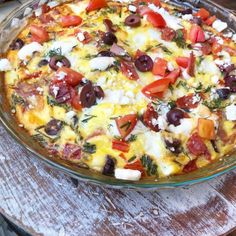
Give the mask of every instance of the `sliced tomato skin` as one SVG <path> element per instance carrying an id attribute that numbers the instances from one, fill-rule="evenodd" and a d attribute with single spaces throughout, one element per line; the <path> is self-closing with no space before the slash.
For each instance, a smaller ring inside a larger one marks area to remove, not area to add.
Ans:
<path id="1" fill-rule="evenodd" d="M 188 67 L 189 59 L 188 57 L 177 57 L 176 59 L 176 63 L 181 67 L 186 68 Z"/>
<path id="2" fill-rule="evenodd" d="M 130 148 L 129 144 L 126 142 L 117 140 L 113 140 L 112 143 L 112 149 L 118 150 L 122 152 L 129 152 L 129 148 Z"/>
<path id="3" fill-rule="evenodd" d="M 153 68 L 152 71 L 153 74 L 156 75 L 164 76 L 166 74 L 167 66 L 167 61 L 164 59 L 157 57 L 154 62 Z"/>
<path id="4" fill-rule="evenodd" d="M 35 41 L 39 43 L 43 43 L 48 41 L 49 39 L 49 35 L 45 28 L 41 26 L 33 25 L 31 25 L 30 28 L 30 32 L 32 36 L 32 41 Z"/>
<path id="5" fill-rule="evenodd" d="M 212 25 L 216 19 L 217 19 L 215 15 L 210 17 L 204 22 L 208 25 L 211 26 L 212 26 Z"/>
<path id="6" fill-rule="evenodd" d="M 193 25 L 192 26 L 190 30 L 189 37 L 190 41 L 194 44 L 200 42 L 204 42 L 205 40 L 205 35 L 203 29 L 199 26 L 195 24 Z"/>
<path id="7" fill-rule="evenodd" d="M 181 71 L 180 68 L 178 68 L 172 71 L 166 76 L 165 75 L 165 79 L 169 79 L 171 84 L 174 84 L 180 75 Z"/>
<path id="8" fill-rule="evenodd" d="M 155 27 L 158 28 L 162 28 L 166 27 L 166 22 L 162 16 L 158 13 L 151 11 L 148 12 L 144 14 L 147 16 L 147 20 Z"/>
<path id="9" fill-rule="evenodd" d="M 62 16 L 60 20 L 60 23 L 62 27 L 78 26 L 79 25 L 82 23 L 82 18 L 78 16 L 74 15 L 68 15 L 66 16 Z"/>
<path id="10" fill-rule="evenodd" d="M 176 100 L 176 104 L 179 108 L 186 109 L 192 109 L 197 107 L 199 103 L 200 102 L 193 103 L 193 100 L 194 94 L 190 94 L 179 98 Z"/>
<path id="11" fill-rule="evenodd" d="M 161 98 L 163 97 L 163 93 L 167 90 L 169 85 L 171 81 L 170 79 L 159 79 L 161 80 L 157 80 L 146 86 L 141 90 L 143 94 L 149 98 L 154 98 L 156 97 Z"/>
<path id="12" fill-rule="evenodd" d="M 146 110 L 143 115 L 143 120 L 144 124 L 152 130 L 156 132 L 160 131 L 159 127 L 157 126 L 159 125 L 153 125 L 152 120 L 152 119 L 156 119 L 158 118 L 158 114 L 155 110 L 151 103 L 149 103 Z"/>
<path id="13" fill-rule="evenodd" d="M 194 133 L 189 139 L 187 142 L 187 147 L 190 153 L 194 155 L 195 156 L 199 156 L 203 155 L 206 156 L 209 161 L 211 156 L 206 145 L 200 136 L 196 133 Z"/>
<path id="14" fill-rule="evenodd" d="M 203 20 L 207 20 L 210 15 L 209 11 L 208 11 L 204 8 L 200 8 L 200 10 L 194 15 L 198 17 L 199 17 Z"/>
<path id="15" fill-rule="evenodd" d="M 83 79 L 83 75 L 70 68 L 64 67 L 60 67 L 57 71 L 57 73 L 62 72 L 66 73 L 65 80 L 68 85 L 74 86 L 73 87 L 78 85 L 81 81 Z"/>
<path id="16" fill-rule="evenodd" d="M 107 4 L 106 0 L 90 0 L 88 6 L 86 7 L 86 11 L 89 12 L 103 8 L 107 6 Z"/>
<path id="17" fill-rule="evenodd" d="M 183 171 L 185 173 L 187 173 L 197 170 L 198 168 L 196 164 L 196 159 L 192 160 L 188 163 L 188 164 L 184 166 Z"/>
<path id="18" fill-rule="evenodd" d="M 82 109 L 82 107 L 80 101 L 80 97 L 77 93 L 77 95 L 73 96 L 71 102 L 71 106 L 75 109 L 79 111 L 83 110 Z"/>
<path id="19" fill-rule="evenodd" d="M 122 72 L 128 79 L 133 80 L 138 80 L 139 78 L 139 76 L 134 66 L 131 62 L 121 61 L 121 70 Z"/>
<path id="20" fill-rule="evenodd" d="M 195 69 L 196 59 L 192 51 L 190 54 L 190 55 L 187 68 L 187 72 L 190 76 L 194 76 Z"/>
<path id="21" fill-rule="evenodd" d="M 216 41 L 214 41 L 212 45 L 212 52 L 215 56 L 216 55 L 220 52 L 222 51 L 223 47 L 223 46 Z"/>
<path id="22" fill-rule="evenodd" d="M 143 174 L 140 176 L 144 177 L 145 175 L 145 170 L 140 160 L 136 160 L 136 161 L 132 163 L 128 163 L 123 167 L 126 169 L 138 170 Z"/>
<path id="23" fill-rule="evenodd" d="M 115 119 L 116 123 L 117 126 L 122 139 L 124 140 L 132 131 L 137 123 L 137 114 L 130 114 L 123 116 Z"/>

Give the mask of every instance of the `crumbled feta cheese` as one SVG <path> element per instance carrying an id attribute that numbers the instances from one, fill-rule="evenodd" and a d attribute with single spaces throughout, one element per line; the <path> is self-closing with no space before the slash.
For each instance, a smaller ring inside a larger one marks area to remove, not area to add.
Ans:
<path id="1" fill-rule="evenodd" d="M 183 19 L 187 21 L 189 21 L 193 19 L 193 15 L 191 14 L 184 14 L 186 15 L 182 15 L 182 19 Z"/>
<path id="2" fill-rule="evenodd" d="M 191 110 L 192 114 L 196 117 L 206 118 L 210 116 L 211 114 L 211 112 L 207 106 L 200 104 L 199 104 L 197 108 Z"/>
<path id="3" fill-rule="evenodd" d="M 166 129 L 168 125 L 166 120 L 165 116 L 159 116 L 157 119 L 156 124 L 158 125 L 159 129 L 164 130 Z"/>
<path id="4" fill-rule="evenodd" d="M 218 31 L 218 32 L 222 32 L 224 30 L 228 27 L 227 23 L 222 21 L 218 19 L 214 21 L 212 25 L 212 27 Z"/>
<path id="5" fill-rule="evenodd" d="M 52 91 L 55 97 L 56 97 L 58 93 L 60 88 L 58 86 L 54 85 L 52 87 Z"/>
<path id="6" fill-rule="evenodd" d="M 55 1 L 50 1 L 52 2 L 48 2 L 47 5 L 48 6 L 51 8 L 53 8 L 59 5 L 59 2 Z"/>
<path id="7" fill-rule="evenodd" d="M 167 67 L 169 71 L 173 71 L 175 68 L 172 62 L 168 62 L 167 65 Z"/>
<path id="8" fill-rule="evenodd" d="M 212 83 L 217 84 L 219 82 L 220 78 L 220 77 L 216 75 L 212 77 L 211 78 Z"/>
<path id="9" fill-rule="evenodd" d="M 217 42 L 218 43 L 222 45 L 224 44 L 224 41 L 221 37 L 217 36 L 215 38 Z"/>
<path id="10" fill-rule="evenodd" d="M 132 135 L 142 134 L 149 131 L 149 129 L 140 121 L 138 121 L 131 133 L 128 135 L 126 139 L 130 139 L 128 138 Z"/>
<path id="11" fill-rule="evenodd" d="M 57 72 L 57 79 L 59 80 L 63 80 L 67 75 L 68 74 L 62 71 L 61 70 L 58 74 Z"/>
<path id="12" fill-rule="evenodd" d="M 207 31 L 204 32 L 205 38 L 206 40 L 210 39 L 212 35 L 212 33 Z"/>
<path id="13" fill-rule="evenodd" d="M 34 12 L 36 17 L 40 16 L 41 14 L 42 16 L 42 8 L 39 8 L 34 11 L 36 12 Z"/>
<path id="14" fill-rule="evenodd" d="M 98 70 L 103 71 L 107 69 L 109 67 L 113 65 L 116 60 L 114 59 L 116 58 L 110 57 L 97 57 L 90 60 L 90 68 L 93 70 Z"/>
<path id="15" fill-rule="evenodd" d="M 198 70 L 200 73 L 204 73 L 214 75 L 219 75 L 220 77 L 221 73 L 219 69 L 216 65 L 215 62 L 208 58 L 207 58 L 203 60 L 198 68 Z"/>
<path id="16" fill-rule="evenodd" d="M 226 38 L 232 38 L 233 34 L 232 32 L 228 32 L 222 35 Z"/>
<path id="17" fill-rule="evenodd" d="M 217 92 L 216 93 L 216 89 L 212 88 L 211 90 L 210 97 L 211 100 L 215 100 L 219 98 L 219 96 Z"/>
<path id="18" fill-rule="evenodd" d="M 236 44 L 236 34 L 235 33 L 232 37 L 232 39 Z"/>
<path id="19" fill-rule="evenodd" d="M 225 51 L 222 51 L 217 54 L 217 55 L 221 57 L 221 59 L 217 59 L 215 60 L 215 64 L 221 66 L 221 65 L 227 67 L 227 66 L 232 64 L 231 59 L 231 57 L 229 53 Z"/>
<path id="20" fill-rule="evenodd" d="M 2 59 L 0 59 L 0 71 L 8 71 L 12 69 L 12 67 L 8 59 L 4 58 Z"/>
<path id="21" fill-rule="evenodd" d="M 83 33 L 81 32 L 80 31 L 77 35 L 77 36 L 79 40 L 80 42 L 81 40 L 81 42 L 85 40 L 85 37 Z"/>
<path id="22" fill-rule="evenodd" d="M 231 95 L 230 97 L 230 101 L 233 102 L 235 102 L 236 100 L 236 95 Z"/>
<path id="23" fill-rule="evenodd" d="M 133 5 L 129 5 L 128 9 L 130 10 L 128 11 L 135 12 L 136 12 L 137 8 Z"/>
<path id="24" fill-rule="evenodd" d="M 111 120 L 111 121 L 108 127 L 109 134 L 114 137 L 116 136 L 120 137 L 121 135 L 118 128 L 116 123 L 115 120 Z"/>
<path id="25" fill-rule="evenodd" d="M 40 93 L 38 94 L 42 94 L 44 90 L 43 88 L 39 87 L 36 88 L 36 90 Z"/>
<path id="26" fill-rule="evenodd" d="M 187 80 L 191 79 L 191 76 L 188 74 L 187 69 L 184 69 L 182 72 L 182 74 L 183 78 Z"/>
<path id="27" fill-rule="evenodd" d="M 26 45 L 21 48 L 18 52 L 18 58 L 22 60 L 27 61 L 31 56 L 32 58 L 33 53 L 36 52 L 41 52 L 43 49 L 42 45 L 36 42 L 32 42 L 32 43 Z"/>
<path id="28" fill-rule="evenodd" d="M 234 121 L 236 121 L 236 104 L 232 104 L 230 105 L 225 108 L 225 112 L 227 120 Z"/>
<path id="29" fill-rule="evenodd" d="M 116 168 L 115 171 L 115 178 L 125 180 L 138 181 L 141 177 L 141 172 L 138 170 L 126 169 Z"/>
<path id="30" fill-rule="evenodd" d="M 62 55 L 66 55 L 70 53 L 74 47 L 78 45 L 78 41 L 77 39 L 73 37 L 74 38 L 69 38 L 65 41 L 54 41 L 48 51 L 52 50 L 56 50 L 60 49 Z"/>
<path id="31" fill-rule="evenodd" d="M 33 9 L 29 7 L 28 6 L 25 10 L 23 15 L 25 16 L 29 16 L 27 15 L 31 14 L 32 10 Z"/>
<path id="32" fill-rule="evenodd" d="M 65 116 L 65 122 L 70 125 L 73 124 L 73 119 L 76 115 L 76 112 L 72 111 L 70 111 L 66 113 Z"/>
<path id="33" fill-rule="evenodd" d="M 60 67 L 59 68 L 63 66 L 63 63 L 59 61 L 56 63 L 56 66 Z"/>

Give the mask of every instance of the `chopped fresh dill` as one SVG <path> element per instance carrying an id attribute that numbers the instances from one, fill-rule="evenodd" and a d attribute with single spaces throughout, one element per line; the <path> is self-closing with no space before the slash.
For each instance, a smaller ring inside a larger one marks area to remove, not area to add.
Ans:
<path id="1" fill-rule="evenodd" d="M 92 115 L 88 115 L 86 114 L 83 116 L 88 117 L 84 119 L 80 122 L 86 123 L 90 120 L 98 116 Z"/>
<path id="2" fill-rule="evenodd" d="M 46 57 L 50 57 L 50 58 L 54 56 L 62 56 L 62 51 L 61 47 L 57 48 L 56 48 L 49 51 L 45 56 Z"/>
<path id="3" fill-rule="evenodd" d="M 140 160 L 141 160 L 142 165 L 143 165 L 146 170 L 146 171 L 149 176 L 153 175 L 157 175 L 157 166 L 150 157 L 151 156 L 145 155 L 143 155 Z"/>
<path id="4" fill-rule="evenodd" d="M 92 143 L 85 142 L 83 146 L 83 150 L 84 152 L 92 154 L 96 152 L 96 145 L 94 144 L 90 144 Z"/>
<path id="5" fill-rule="evenodd" d="M 136 158 L 135 154 L 134 156 L 131 157 L 128 161 L 129 163 L 134 161 Z"/>
<path id="6" fill-rule="evenodd" d="M 172 53 L 167 47 L 160 43 L 160 44 L 157 45 L 157 47 L 162 49 L 166 54 L 171 55 Z"/>
<path id="7" fill-rule="evenodd" d="M 187 46 L 184 36 L 183 31 L 180 29 L 176 31 L 176 35 L 174 39 L 174 42 L 176 42 L 177 46 L 181 48 L 186 48 Z"/>
<path id="8" fill-rule="evenodd" d="M 137 139 L 137 135 L 135 135 L 131 134 L 127 141 L 130 142 L 136 141 Z"/>

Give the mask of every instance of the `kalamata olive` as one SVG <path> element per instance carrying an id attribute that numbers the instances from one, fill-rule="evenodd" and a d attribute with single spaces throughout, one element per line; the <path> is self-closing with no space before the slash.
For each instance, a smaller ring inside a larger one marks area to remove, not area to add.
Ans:
<path id="1" fill-rule="evenodd" d="M 141 55 L 140 57 L 135 60 L 135 65 L 138 70 L 142 72 L 144 72 L 151 71 L 153 67 L 153 61 L 151 57 L 147 55 Z"/>
<path id="2" fill-rule="evenodd" d="M 24 41 L 18 38 L 10 45 L 10 48 L 13 50 L 17 50 L 21 49 L 24 45 Z"/>
<path id="3" fill-rule="evenodd" d="M 126 18 L 124 24 L 125 22 L 125 25 L 132 27 L 137 27 L 141 25 L 141 20 L 140 16 L 133 14 L 132 14 L 127 17 Z"/>
<path id="4" fill-rule="evenodd" d="M 230 91 L 234 93 L 236 93 L 236 75 L 229 75 L 231 76 L 226 76 L 228 77 L 224 78 L 225 82 L 225 86 L 230 88 Z"/>
<path id="5" fill-rule="evenodd" d="M 228 76 L 232 71 L 236 70 L 236 68 L 234 64 L 233 64 L 226 66 L 224 65 L 220 65 L 219 67 L 220 71 L 224 73 L 224 76 Z"/>
<path id="6" fill-rule="evenodd" d="M 103 22 L 106 28 L 106 31 L 110 32 L 108 31 L 112 32 L 116 32 L 117 28 L 117 27 L 114 26 L 112 21 L 109 19 L 104 19 Z"/>
<path id="7" fill-rule="evenodd" d="M 106 158 L 106 162 L 103 169 L 102 173 L 105 175 L 114 175 L 115 164 L 115 160 L 108 155 Z"/>
<path id="8" fill-rule="evenodd" d="M 50 62 L 47 61 L 49 60 L 43 59 L 38 63 L 38 67 L 41 67 L 46 65 Z"/>
<path id="9" fill-rule="evenodd" d="M 184 119 L 184 112 L 182 110 L 175 108 L 171 110 L 167 113 L 167 120 L 170 124 L 174 124 L 172 125 L 176 126 L 180 125 L 180 121 L 183 117 Z"/>
<path id="10" fill-rule="evenodd" d="M 216 91 L 220 98 L 224 100 L 229 98 L 230 93 L 230 89 L 226 88 L 220 88 L 222 89 L 217 89 Z"/>
<path id="11" fill-rule="evenodd" d="M 94 88 L 95 94 L 98 99 L 104 98 L 105 95 L 103 89 L 99 86 L 94 86 Z"/>
<path id="12" fill-rule="evenodd" d="M 191 8 L 187 8 L 179 11 L 182 15 L 190 14 L 194 13 L 193 12 Z"/>
<path id="13" fill-rule="evenodd" d="M 53 119 L 47 123 L 44 129 L 45 132 L 49 135 L 57 135 L 60 130 L 61 130 L 63 125 L 62 121 L 55 119 Z"/>
<path id="14" fill-rule="evenodd" d="M 111 32 L 106 32 L 102 38 L 102 40 L 105 44 L 110 45 L 114 44 L 112 43 L 117 43 L 117 37 Z"/>
<path id="15" fill-rule="evenodd" d="M 49 63 L 49 65 L 51 69 L 56 71 L 59 68 L 58 63 L 60 63 L 63 65 L 61 66 L 68 67 L 68 69 L 71 65 L 69 60 L 64 56 L 58 55 L 54 55 L 56 56 L 51 57 Z"/>
<path id="16" fill-rule="evenodd" d="M 80 94 L 80 99 L 82 107 L 86 107 L 88 108 L 92 106 L 96 103 L 96 96 L 95 92 L 94 87 L 93 87 L 91 82 L 90 82 L 86 84 L 82 87 Z"/>
<path id="17" fill-rule="evenodd" d="M 217 144 L 215 140 L 211 140 L 211 144 L 213 148 L 216 153 L 219 153 L 219 148 L 218 150 Z"/>
<path id="18" fill-rule="evenodd" d="M 203 22 L 201 18 L 199 17 L 194 16 L 193 19 L 193 23 L 197 24 L 197 25 L 201 26 Z"/>
<path id="19" fill-rule="evenodd" d="M 181 153 L 181 141 L 177 139 L 172 139 L 174 140 L 169 141 L 171 140 L 165 140 L 165 142 L 167 149 L 168 149 L 173 153 L 177 154 Z"/>
<path id="20" fill-rule="evenodd" d="M 107 57 L 114 57 L 114 54 L 110 51 L 100 51 L 98 54 L 98 56 Z"/>
<path id="21" fill-rule="evenodd" d="M 56 102 L 60 104 L 63 103 L 64 103 L 71 99 L 71 91 L 68 85 L 62 81 L 59 83 L 55 84 L 51 84 L 49 87 L 49 94 L 53 97 L 55 98 Z"/>

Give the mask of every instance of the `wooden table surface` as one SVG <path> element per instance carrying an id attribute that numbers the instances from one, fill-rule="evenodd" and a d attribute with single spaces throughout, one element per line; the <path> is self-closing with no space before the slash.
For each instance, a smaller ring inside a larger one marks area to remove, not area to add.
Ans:
<path id="1" fill-rule="evenodd" d="M 236 170 L 210 181 L 184 189 L 163 190 L 158 192 L 143 192 L 127 190 L 114 190 L 83 183 L 79 183 L 77 187 L 69 177 L 55 170 L 50 169 L 41 162 L 37 160 L 27 151 L 21 147 L 8 135 L 0 125 L 0 212 L 33 235 L 42 236 L 70 236 L 117 235 L 134 236 L 152 235 L 169 236 L 207 236 L 226 235 L 236 227 Z M 236 10 L 236 0 L 228 0 Z"/>

